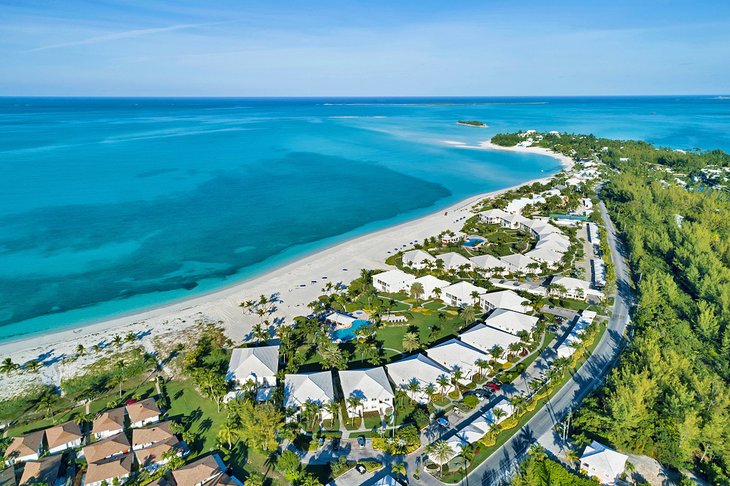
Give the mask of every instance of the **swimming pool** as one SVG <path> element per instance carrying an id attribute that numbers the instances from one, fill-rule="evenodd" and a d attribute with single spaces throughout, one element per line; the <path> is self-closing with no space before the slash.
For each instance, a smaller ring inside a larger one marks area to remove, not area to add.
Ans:
<path id="1" fill-rule="evenodd" d="M 356 331 L 360 328 L 370 326 L 370 321 L 362 319 L 358 319 L 353 321 L 352 325 L 348 328 L 341 329 L 331 332 L 331 336 L 333 340 L 344 341 L 349 341 L 355 338 Z"/>
<path id="2" fill-rule="evenodd" d="M 484 239 L 480 238 L 472 237 L 474 238 L 470 238 L 463 243 L 463 246 L 468 247 L 475 247 L 481 244 L 485 241 Z"/>

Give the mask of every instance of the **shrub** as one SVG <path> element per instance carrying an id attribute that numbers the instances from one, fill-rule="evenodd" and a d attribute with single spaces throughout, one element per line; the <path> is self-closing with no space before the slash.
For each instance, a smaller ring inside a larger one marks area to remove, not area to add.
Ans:
<path id="1" fill-rule="evenodd" d="M 456 400 L 457 399 L 460 397 L 460 392 L 457 390 L 459 389 L 455 389 L 448 393 L 449 398 Z"/>
<path id="2" fill-rule="evenodd" d="M 465 397 L 464 396 L 463 402 L 469 409 L 473 409 L 474 408 L 478 405 L 479 401 L 477 397 L 473 395 L 469 395 Z"/>

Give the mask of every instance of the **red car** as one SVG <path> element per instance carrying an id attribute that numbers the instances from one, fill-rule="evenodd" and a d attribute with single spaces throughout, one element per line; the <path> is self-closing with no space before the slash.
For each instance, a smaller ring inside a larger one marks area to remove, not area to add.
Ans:
<path id="1" fill-rule="evenodd" d="M 491 382 L 487 383 L 486 382 L 486 386 L 495 392 L 500 390 L 500 386 L 495 383 Z"/>

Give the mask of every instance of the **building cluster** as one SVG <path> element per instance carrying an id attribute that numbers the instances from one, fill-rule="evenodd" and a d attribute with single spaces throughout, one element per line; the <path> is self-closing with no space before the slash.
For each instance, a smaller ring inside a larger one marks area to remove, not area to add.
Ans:
<path id="1" fill-rule="evenodd" d="M 593 256 L 590 260 L 593 286 L 599 289 L 604 287 L 606 283 L 606 267 L 602 257 L 602 252 L 600 246 L 600 234 L 598 226 L 594 223 L 590 222 L 586 224 L 588 240 L 592 247 Z"/>
<path id="2" fill-rule="evenodd" d="M 596 317 L 596 312 L 587 310 L 583 310 L 576 321 L 568 335 L 556 350 L 557 356 L 560 358 L 570 358 L 575 352 L 577 346 L 579 346 L 587 329 L 593 322 Z"/>

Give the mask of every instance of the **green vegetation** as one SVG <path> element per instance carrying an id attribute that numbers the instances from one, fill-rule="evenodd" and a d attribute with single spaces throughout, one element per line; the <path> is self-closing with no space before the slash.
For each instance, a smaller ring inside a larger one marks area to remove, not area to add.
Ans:
<path id="1" fill-rule="evenodd" d="M 476 120 L 461 120 L 457 121 L 457 124 L 462 125 L 472 126 L 479 127 L 488 127 L 486 126 L 488 125 L 483 122 Z"/>
<path id="2" fill-rule="evenodd" d="M 576 474 L 567 470 L 563 465 L 549 458 L 541 447 L 537 446 L 531 450 L 528 458 L 521 466 L 520 472 L 513 479 L 511 486 L 598 486 L 600 483 L 594 479 L 587 478 Z"/>

